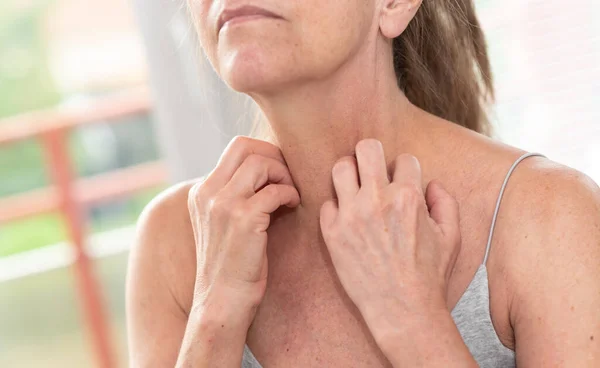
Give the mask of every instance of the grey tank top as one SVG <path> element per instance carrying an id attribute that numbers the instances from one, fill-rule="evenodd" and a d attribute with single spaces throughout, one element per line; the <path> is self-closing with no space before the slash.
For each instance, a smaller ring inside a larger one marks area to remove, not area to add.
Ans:
<path id="1" fill-rule="evenodd" d="M 496 333 L 492 323 L 489 304 L 488 276 L 486 266 L 492 240 L 493 233 L 503 194 L 511 174 L 520 162 L 528 157 L 535 156 L 546 157 L 540 153 L 525 153 L 515 161 L 506 176 L 499 193 L 491 225 L 484 259 L 466 290 L 452 311 L 451 315 L 466 345 L 479 366 L 485 368 L 510 368 L 516 366 L 514 351 L 504 346 Z M 242 368 L 263 368 L 246 344 L 244 348 L 242 360 Z"/>

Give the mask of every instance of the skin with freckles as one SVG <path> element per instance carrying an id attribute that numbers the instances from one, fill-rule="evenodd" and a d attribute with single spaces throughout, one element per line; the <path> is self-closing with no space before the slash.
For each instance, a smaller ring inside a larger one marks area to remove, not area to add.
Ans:
<path id="1" fill-rule="evenodd" d="M 264 367 L 311 366 L 395 367 L 404 366 L 474 366 L 474 362 L 449 315 L 482 262 L 496 197 L 508 168 L 525 151 L 500 143 L 422 110 L 411 103 L 398 86 L 393 66 L 392 39 L 402 34 L 421 6 L 420 0 L 338 0 L 332 1 L 188 0 L 200 41 L 213 68 L 232 89 L 251 95 L 263 112 L 273 133 L 264 142 L 242 136 L 234 139 L 213 171 L 201 179 L 177 185 L 154 199 L 139 220 L 138 239 L 130 257 L 127 298 L 131 366 L 162 366 L 239 367 L 245 342 Z M 501 343 L 516 352 L 518 367 L 565 366 L 591 367 L 600 365 L 600 188 L 582 173 L 537 156 L 520 163 L 505 192 L 488 263 L 491 320 Z M 278 16 L 233 22 L 218 30 L 219 13 L 226 7 L 233 9 L 243 5 L 256 5 Z"/>

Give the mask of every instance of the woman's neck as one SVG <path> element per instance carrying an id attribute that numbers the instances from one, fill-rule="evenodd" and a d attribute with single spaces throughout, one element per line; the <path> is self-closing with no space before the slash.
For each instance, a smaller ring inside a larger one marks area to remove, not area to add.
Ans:
<path id="1" fill-rule="evenodd" d="M 385 150 L 388 167 L 392 164 L 397 154 L 404 152 L 415 152 L 416 133 L 415 116 L 419 110 L 410 103 L 397 85 L 392 66 L 375 60 L 367 61 L 354 60 L 341 67 L 326 80 L 312 81 L 269 95 L 253 96 L 268 120 L 273 135 L 269 140 L 281 149 L 301 199 L 301 204 L 295 211 L 304 218 L 317 218 L 321 205 L 327 200 L 335 197 L 331 174 L 332 167 L 340 157 L 353 154 L 356 143 L 365 138 L 375 138 L 381 141 Z"/>

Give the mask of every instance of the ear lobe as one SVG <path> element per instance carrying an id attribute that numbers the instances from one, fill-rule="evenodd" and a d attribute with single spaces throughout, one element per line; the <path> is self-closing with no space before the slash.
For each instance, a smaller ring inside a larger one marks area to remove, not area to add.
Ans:
<path id="1" fill-rule="evenodd" d="M 398 37 L 408 26 L 408 25 L 413 18 L 422 0 L 384 0 L 384 4 L 380 16 L 380 30 L 385 37 L 392 39 Z"/>

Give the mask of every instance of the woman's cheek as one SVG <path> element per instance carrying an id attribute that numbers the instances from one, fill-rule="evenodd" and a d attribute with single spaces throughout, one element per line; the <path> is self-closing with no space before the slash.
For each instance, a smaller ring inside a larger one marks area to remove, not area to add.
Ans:
<path id="1" fill-rule="evenodd" d="M 212 65 L 216 66 L 215 60 L 216 52 L 216 45 L 217 41 L 216 36 L 216 31 L 215 27 L 217 14 L 215 10 L 210 8 L 213 4 L 217 5 L 214 1 L 194 0 L 188 0 L 188 9 L 199 43 Z"/>

